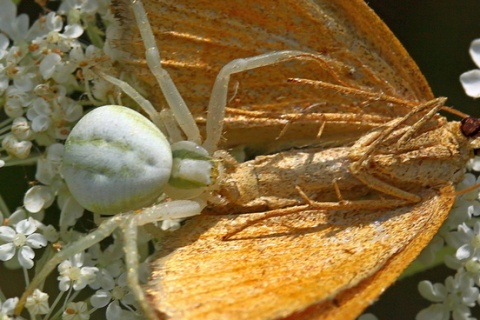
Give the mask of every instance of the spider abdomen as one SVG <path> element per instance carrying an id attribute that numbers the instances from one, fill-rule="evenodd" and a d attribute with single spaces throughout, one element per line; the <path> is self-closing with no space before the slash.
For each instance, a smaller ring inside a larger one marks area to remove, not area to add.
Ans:
<path id="1" fill-rule="evenodd" d="M 172 153 L 169 143 L 161 131 L 151 121 L 129 108 L 112 105 L 98 108 L 85 115 L 72 130 L 66 142 L 63 163 L 63 174 L 71 193 L 81 205 L 92 212 L 104 214 L 113 214 L 137 209 L 151 204 L 159 197 L 168 182 L 172 168 Z"/>

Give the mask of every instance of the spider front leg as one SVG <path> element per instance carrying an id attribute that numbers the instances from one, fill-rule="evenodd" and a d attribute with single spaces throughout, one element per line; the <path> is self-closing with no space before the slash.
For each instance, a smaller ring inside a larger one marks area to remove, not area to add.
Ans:
<path id="1" fill-rule="evenodd" d="M 106 220 L 100 224 L 96 230 L 72 243 L 53 256 L 36 275 L 24 292 L 17 305 L 15 312 L 18 316 L 21 312 L 27 299 L 55 268 L 57 265 L 78 253 L 86 250 L 111 235 L 116 228 L 120 227 L 124 233 L 126 261 L 129 285 L 142 308 L 145 312 L 149 312 L 148 307 L 141 298 L 144 296 L 138 281 L 138 264 L 137 235 L 137 227 L 149 223 L 165 220 L 172 220 L 185 218 L 200 214 L 205 206 L 203 202 L 187 200 L 179 200 L 160 204 L 147 208 L 140 212 L 131 211 L 123 214 L 118 214 L 113 217 Z"/>
<path id="2" fill-rule="evenodd" d="M 200 144 L 201 140 L 200 132 L 191 113 L 167 71 L 162 68 L 160 54 L 145 10 L 141 1 L 133 0 L 132 7 L 139 30 L 146 49 L 145 54 L 147 63 L 152 73 L 160 86 L 166 100 L 175 117 L 178 124 L 187 136 L 187 140 Z"/>
<path id="3" fill-rule="evenodd" d="M 287 60 L 303 58 L 314 59 L 323 59 L 318 55 L 300 51 L 286 50 L 266 53 L 256 56 L 233 60 L 224 66 L 220 71 L 216 78 L 209 101 L 206 125 L 206 139 L 203 146 L 207 151 L 211 152 L 215 150 L 217 145 L 221 138 L 223 126 L 218 124 L 223 123 L 227 101 L 228 85 L 231 75 L 237 73 L 279 63 Z"/>
<path id="4" fill-rule="evenodd" d="M 145 294 L 140 285 L 138 272 L 139 268 L 137 240 L 138 227 L 148 223 L 164 220 L 180 219 L 200 214 L 206 204 L 200 202 L 184 200 L 179 200 L 166 203 L 153 207 L 148 208 L 137 214 L 132 215 L 122 226 L 126 267 L 127 267 L 128 283 L 130 289 L 134 295 L 144 314 L 147 319 L 157 319 L 155 312 L 146 301 Z"/>
<path id="5" fill-rule="evenodd" d="M 202 146 L 211 154 L 215 151 L 222 134 L 226 103 L 227 103 L 228 83 L 232 74 L 274 64 L 291 59 L 305 58 L 324 61 L 322 56 L 305 52 L 289 50 L 272 52 L 252 57 L 233 60 L 224 66 L 217 76 L 212 91 L 207 111 L 206 134 L 206 139 Z M 198 128 L 193 117 L 170 76 L 166 70 L 161 66 L 161 57 L 145 10 L 140 0 L 132 0 L 132 7 L 139 30 L 146 49 L 145 54 L 147 63 L 152 73 L 155 77 L 170 108 L 174 114 L 179 125 L 186 135 L 188 140 L 200 144 L 201 139 Z"/>

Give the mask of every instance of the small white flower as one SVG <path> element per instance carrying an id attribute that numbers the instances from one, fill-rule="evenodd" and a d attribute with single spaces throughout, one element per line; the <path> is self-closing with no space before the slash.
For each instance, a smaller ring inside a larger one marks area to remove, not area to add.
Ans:
<path id="1" fill-rule="evenodd" d="M 91 283 L 96 280 L 96 273 L 98 272 L 98 268 L 94 267 L 83 267 L 84 254 L 83 252 L 75 255 L 68 260 L 64 261 L 58 266 L 58 270 L 60 275 L 57 279 L 59 280 L 59 287 L 61 291 L 68 291 L 72 286 L 75 291 L 81 290 Z"/>
<path id="2" fill-rule="evenodd" d="M 112 269 L 113 273 L 103 268 L 98 274 L 97 279 L 94 284 L 90 285 L 93 288 L 99 288 L 91 298 L 90 301 L 95 308 L 102 308 L 107 306 L 106 315 L 107 320 L 112 320 L 127 317 L 128 319 L 139 316 L 133 311 L 132 307 L 137 309 L 136 301 L 128 286 L 127 279 L 127 273 L 124 272 L 119 275 L 114 275 L 118 269 Z M 148 269 L 148 263 L 146 261 L 140 265 L 140 281 L 145 283 L 149 273 L 142 272 Z"/>
<path id="3" fill-rule="evenodd" d="M 22 117 L 17 117 L 19 118 L 15 118 L 12 124 L 11 129 L 12 134 L 16 137 L 21 140 L 28 140 L 32 139 L 33 135 L 30 125 L 26 118 Z"/>
<path id="4" fill-rule="evenodd" d="M 50 225 L 46 226 L 41 227 L 42 232 L 48 242 L 53 243 L 57 242 L 59 239 L 59 233 L 55 228 L 54 226 Z"/>
<path id="5" fill-rule="evenodd" d="M 0 226 L 0 239 L 7 243 L 0 245 L 0 260 L 7 261 L 13 258 L 18 253 L 18 261 L 22 267 L 28 269 L 32 268 L 34 264 L 32 259 L 34 258 L 35 254 L 32 248 L 37 249 L 46 246 L 47 242 L 44 236 L 34 232 L 37 228 L 34 218 L 28 218 L 17 223 L 15 229 L 9 226 Z"/>
<path id="6" fill-rule="evenodd" d="M 30 155 L 30 151 L 32 147 L 32 142 L 30 141 L 23 141 L 19 140 L 12 134 L 7 134 L 2 141 L 2 147 L 11 155 L 17 158 L 21 159 L 25 159 Z"/>
<path id="7" fill-rule="evenodd" d="M 480 259 L 480 221 L 476 221 L 474 225 L 473 230 L 468 226 L 464 222 L 458 226 L 458 231 L 452 233 L 452 239 L 451 237 L 450 242 L 453 246 L 458 247 L 455 257 L 460 260 L 464 260 L 468 258 L 473 258 Z"/>
<path id="8" fill-rule="evenodd" d="M 62 319 L 65 320 L 86 320 L 90 319 L 90 312 L 86 303 L 84 302 L 72 302 L 68 303 L 62 315 Z"/>
<path id="9" fill-rule="evenodd" d="M 8 218 L 3 221 L 3 225 L 7 225 L 14 226 L 19 222 L 28 218 L 31 217 L 34 219 L 34 223 L 36 224 L 37 228 L 41 227 L 42 225 L 40 221 L 42 221 L 44 217 L 43 211 L 38 213 L 27 213 L 27 211 L 23 208 L 17 208 Z"/>
<path id="10" fill-rule="evenodd" d="M 433 284 L 428 281 L 424 281 L 420 282 L 418 288 L 421 295 L 427 299 L 435 303 L 429 307 L 420 311 L 416 318 L 418 320 L 442 319 L 449 320 L 450 316 L 454 319 L 470 319 L 470 308 L 475 306 L 476 301 L 479 297 L 479 289 L 475 287 L 473 279 L 467 273 L 459 272 L 453 277 L 448 277 L 445 281 L 445 285 L 437 283 Z"/>
<path id="11" fill-rule="evenodd" d="M 463 73 L 460 77 L 460 81 L 467 95 L 476 98 L 480 97 L 480 69 L 476 69 Z M 480 67 L 480 39 L 475 39 L 471 44 L 469 52 L 473 60 L 478 67 Z"/>
<path id="12" fill-rule="evenodd" d="M 61 162 L 64 148 L 64 144 L 56 143 L 47 147 L 44 155 L 41 156 L 37 162 L 37 169 L 35 177 L 39 182 L 45 185 L 51 185 L 58 181 L 56 180 L 61 180 L 60 173 Z"/>
<path id="13" fill-rule="evenodd" d="M 33 131 L 38 132 L 42 132 L 47 130 L 50 126 L 52 122 L 50 115 L 51 115 L 51 107 L 49 103 L 42 98 L 37 98 L 32 101 L 32 106 L 28 110 L 26 115 L 28 119 L 32 122 L 31 126 Z"/>
<path id="14" fill-rule="evenodd" d="M 18 298 L 10 298 L 3 301 L 5 302 L 0 301 L 0 318 L 3 320 L 9 319 L 13 319 L 13 313 L 16 306 L 19 300 Z"/>
<path id="15" fill-rule="evenodd" d="M 91 298 L 91 303 L 93 307 L 100 308 L 104 307 L 108 304 L 113 301 L 120 301 L 124 305 L 134 305 L 135 303 L 134 297 L 130 290 L 128 286 L 127 280 L 127 276 L 126 272 L 122 273 L 117 279 L 113 279 L 109 273 L 103 270 L 101 282 L 103 286 L 103 288 L 97 291 Z"/>
<path id="16" fill-rule="evenodd" d="M 10 43 L 10 41 L 4 34 L 0 34 L 0 59 L 1 59 L 6 56 L 6 55 L 8 52 L 8 47 Z"/>
<path id="17" fill-rule="evenodd" d="M 467 164 L 467 168 L 470 170 L 472 170 L 478 172 L 480 171 L 480 156 L 473 156 L 475 157 L 471 158 Z"/>
<path id="18" fill-rule="evenodd" d="M 26 209 L 30 212 L 36 213 L 43 209 L 47 208 L 53 203 L 54 199 L 54 195 L 49 187 L 45 186 L 34 186 L 28 190 L 25 194 L 24 199 L 24 205 Z"/>
<path id="19" fill-rule="evenodd" d="M 31 314 L 36 315 L 47 314 L 49 311 L 48 298 L 49 298 L 48 294 L 47 294 L 43 292 L 36 288 L 32 295 L 28 297 L 25 306 L 29 311 Z"/>
<path id="20" fill-rule="evenodd" d="M 10 38 L 16 41 L 25 41 L 26 37 L 29 27 L 29 19 L 26 14 L 22 14 L 17 17 L 17 8 L 12 1 L 8 0 L 2 0 L 0 3 L 0 30 L 7 34 Z"/>
<path id="21" fill-rule="evenodd" d="M 58 54 L 54 53 L 50 53 L 44 57 L 40 64 L 40 70 L 39 68 L 40 73 L 45 80 L 47 80 L 52 77 L 52 76 L 55 71 L 56 66 L 61 62 L 61 58 Z"/>
<path id="22" fill-rule="evenodd" d="M 6 98 L 5 105 L 5 112 L 9 117 L 14 118 L 23 116 L 24 112 L 24 108 L 32 104 L 33 98 L 32 93 L 19 88 L 15 86 L 11 86 L 7 88 L 5 98 Z"/>

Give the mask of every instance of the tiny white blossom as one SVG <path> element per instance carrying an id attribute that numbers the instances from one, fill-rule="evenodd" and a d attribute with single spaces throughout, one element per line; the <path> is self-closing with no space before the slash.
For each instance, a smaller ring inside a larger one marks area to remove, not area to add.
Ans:
<path id="1" fill-rule="evenodd" d="M 34 186 L 28 190 L 25 194 L 24 199 L 24 204 L 26 209 L 30 212 L 38 212 L 43 209 L 47 208 L 53 203 L 54 199 L 54 195 L 51 190 L 51 189 L 45 186 Z"/>
<path id="2" fill-rule="evenodd" d="M 37 170 L 35 175 L 35 179 L 36 179 L 41 183 L 48 186 L 49 185 L 55 184 L 58 180 L 62 180 L 60 176 L 60 169 L 62 161 L 62 157 L 64 149 L 64 145 L 59 143 L 55 143 L 47 147 L 44 155 L 41 156 L 37 163 Z M 52 193 L 56 193 L 53 190 Z"/>
<path id="3" fill-rule="evenodd" d="M 2 0 L 0 3 L 1 10 L 0 11 L 0 30 L 7 34 L 11 39 L 20 41 L 25 39 L 29 28 L 29 19 L 26 14 L 22 14 L 17 16 L 17 8 L 12 1 L 8 0 Z"/>
<path id="4" fill-rule="evenodd" d="M 104 269 L 102 273 L 103 278 L 101 282 L 102 282 L 103 288 L 99 290 L 92 296 L 91 301 L 92 305 L 97 308 L 101 308 L 114 301 L 120 301 L 124 305 L 135 305 L 135 300 L 133 294 L 130 292 L 127 281 L 127 276 L 126 272 L 122 273 L 117 279 L 113 279 Z"/>
<path id="5" fill-rule="evenodd" d="M 75 255 L 71 258 L 62 262 L 58 267 L 58 270 L 60 275 L 57 279 L 59 280 L 59 287 L 61 291 L 68 291 L 72 286 L 75 291 L 81 290 L 91 283 L 96 280 L 96 273 L 98 272 L 98 268 L 94 267 L 83 266 L 84 256 L 83 252 Z"/>
<path id="6" fill-rule="evenodd" d="M 59 233 L 55 228 L 54 226 L 50 225 L 46 226 L 41 227 L 42 232 L 48 242 L 53 243 L 59 240 Z"/>
<path id="7" fill-rule="evenodd" d="M 480 259 L 480 221 L 476 221 L 474 225 L 473 230 L 468 226 L 464 222 L 458 226 L 458 231 L 452 233 L 452 237 L 450 241 L 454 246 L 458 246 L 456 253 L 456 258 L 460 260 L 464 260 L 468 258 L 475 258 Z"/>
<path id="8" fill-rule="evenodd" d="M 8 52 L 8 47 L 10 43 L 10 41 L 4 34 L 0 34 L 0 59 L 3 59 L 6 55 Z"/>
<path id="9" fill-rule="evenodd" d="M 7 243 L 0 245 L 0 260 L 7 261 L 13 258 L 18 253 L 18 260 L 21 266 L 28 269 L 32 268 L 34 264 L 32 259 L 34 258 L 35 254 L 33 250 L 46 246 L 47 241 L 43 235 L 34 232 L 37 228 L 36 224 L 33 218 L 28 218 L 17 223 L 15 229 L 9 226 L 0 226 L 0 239 Z"/>
<path id="10" fill-rule="evenodd" d="M 5 320 L 9 319 L 13 319 L 13 313 L 16 306 L 19 300 L 19 299 L 15 297 L 16 298 L 10 298 L 5 300 L 4 302 L 0 301 L 0 319 Z"/>
<path id="11" fill-rule="evenodd" d="M 90 319 L 90 312 L 89 312 L 87 304 L 84 302 L 72 302 L 68 303 L 63 313 L 62 314 L 62 319 L 65 320 L 86 320 Z"/>
<path id="12" fill-rule="evenodd" d="M 40 73 L 45 80 L 46 80 L 52 77 L 52 76 L 55 71 L 55 67 L 60 63 L 61 59 L 61 58 L 58 54 L 54 53 L 49 53 L 48 55 L 44 57 L 44 58 L 40 64 Z"/>
<path id="13" fill-rule="evenodd" d="M 47 130 L 51 126 L 52 121 L 50 117 L 51 113 L 51 108 L 49 103 L 45 99 L 41 98 L 37 98 L 32 101 L 32 106 L 28 109 L 27 113 L 27 117 L 32 123 L 32 130 L 36 132 L 42 132 Z"/>
<path id="14" fill-rule="evenodd" d="M 134 296 L 128 286 L 127 279 L 127 274 L 124 270 L 124 263 L 113 263 L 112 265 L 102 269 L 97 273 L 97 280 L 89 286 L 97 290 L 90 300 L 91 304 L 96 308 L 102 308 L 107 306 L 106 315 L 107 320 L 114 320 L 119 318 L 123 319 L 127 316 L 127 319 L 138 316 L 138 314 L 132 310 L 138 308 Z M 139 279 L 141 283 L 146 283 L 148 276 L 148 261 L 144 261 L 139 267 Z M 113 252 L 117 251 L 113 245 L 108 248 L 113 248 Z"/>
<path id="15" fill-rule="evenodd" d="M 460 81 L 467 95 L 471 97 L 476 98 L 480 97 L 480 69 L 476 69 L 463 73 L 460 77 Z M 480 39 L 475 39 L 471 44 L 469 52 L 473 60 L 478 67 L 480 67 Z"/>
<path id="16" fill-rule="evenodd" d="M 21 140 L 29 140 L 33 137 L 33 133 L 30 125 L 26 118 L 22 117 L 17 117 L 19 118 L 15 118 L 12 124 L 11 129 L 12 134 L 17 138 Z"/>
<path id="17" fill-rule="evenodd" d="M 25 306 L 29 311 L 31 314 L 36 315 L 47 314 L 49 311 L 48 296 L 49 295 L 37 289 L 35 289 L 32 295 L 28 297 Z"/>
<path id="18" fill-rule="evenodd" d="M 475 287 L 473 279 L 466 273 L 460 272 L 453 277 L 448 277 L 445 281 L 445 285 L 437 283 L 433 284 L 428 281 L 424 281 L 420 282 L 418 288 L 421 295 L 425 298 L 435 303 L 419 312 L 416 318 L 418 320 L 443 319 L 447 320 L 451 317 L 454 319 L 471 319 L 470 314 L 470 308 L 475 306 L 476 301 L 479 297 L 479 289 Z"/>
<path id="19" fill-rule="evenodd" d="M 7 134 L 2 141 L 2 147 L 11 155 L 17 158 L 21 159 L 25 159 L 30 155 L 30 151 L 32 147 L 32 142 L 30 141 L 22 141 L 18 139 L 12 134 Z"/>
<path id="20" fill-rule="evenodd" d="M 467 164 L 467 168 L 468 170 L 472 170 L 478 172 L 480 171 L 480 156 L 475 156 L 469 160 Z"/>

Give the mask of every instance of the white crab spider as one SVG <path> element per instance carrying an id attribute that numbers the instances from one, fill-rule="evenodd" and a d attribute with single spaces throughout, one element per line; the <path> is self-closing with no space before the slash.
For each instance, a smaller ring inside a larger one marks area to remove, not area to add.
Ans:
<path id="1" fill-rule="evenodd" d="M 26 289 L 17 306 L 16 313 L 20 313 L 27 298 L 59 263 L 99 242 L 110 235 L 118 227 L 124 234 L 124 245 L 129 285 L 147 318 L 156 319 L 155 313 L 148 304 L 138 281 L 137 227 L 149 223 L 165 220 L 184 218 L 200 214 L 206 205 L 208 195 L 203 191 L 215 184 L 215 177 L 212 156 L 221 137 L 230 75 L 302 56 L 315 55 L 297 51 L 279 51 L 248 58 L 234 60 L 223 67 L 216 78 L 207 110 L 206 138 L 202 145 L 200 133 L 193 117 L 166 70 L 161 67 L 159 51 L 141 1 L 132 0 L 132 6 L 146 50 L 146 60 L 151 71 L 156 78 L 178 125 L 187 139 L 170 145 L 158 126 L 167 126 L 167 132 L 174 129 L 162 122 L 161 114 L 155 110 L 149 101 L 145 99 L 127 83 L 102 73 L 103 77 L 119 87 L 140 105 L 149 116 L 152 122 L 133 110 L 119 106 L 105 106 L 96 109 L 81 119 L 67 140 L 64 159 L 64 176 L 72 194 L 79 203 L 95 213 L 115 215 L 101 223 L 96 230 L 64 248 L 45 264 Z M 176 200 L 155 204 L 155 201 L 164 193 Z"/>

